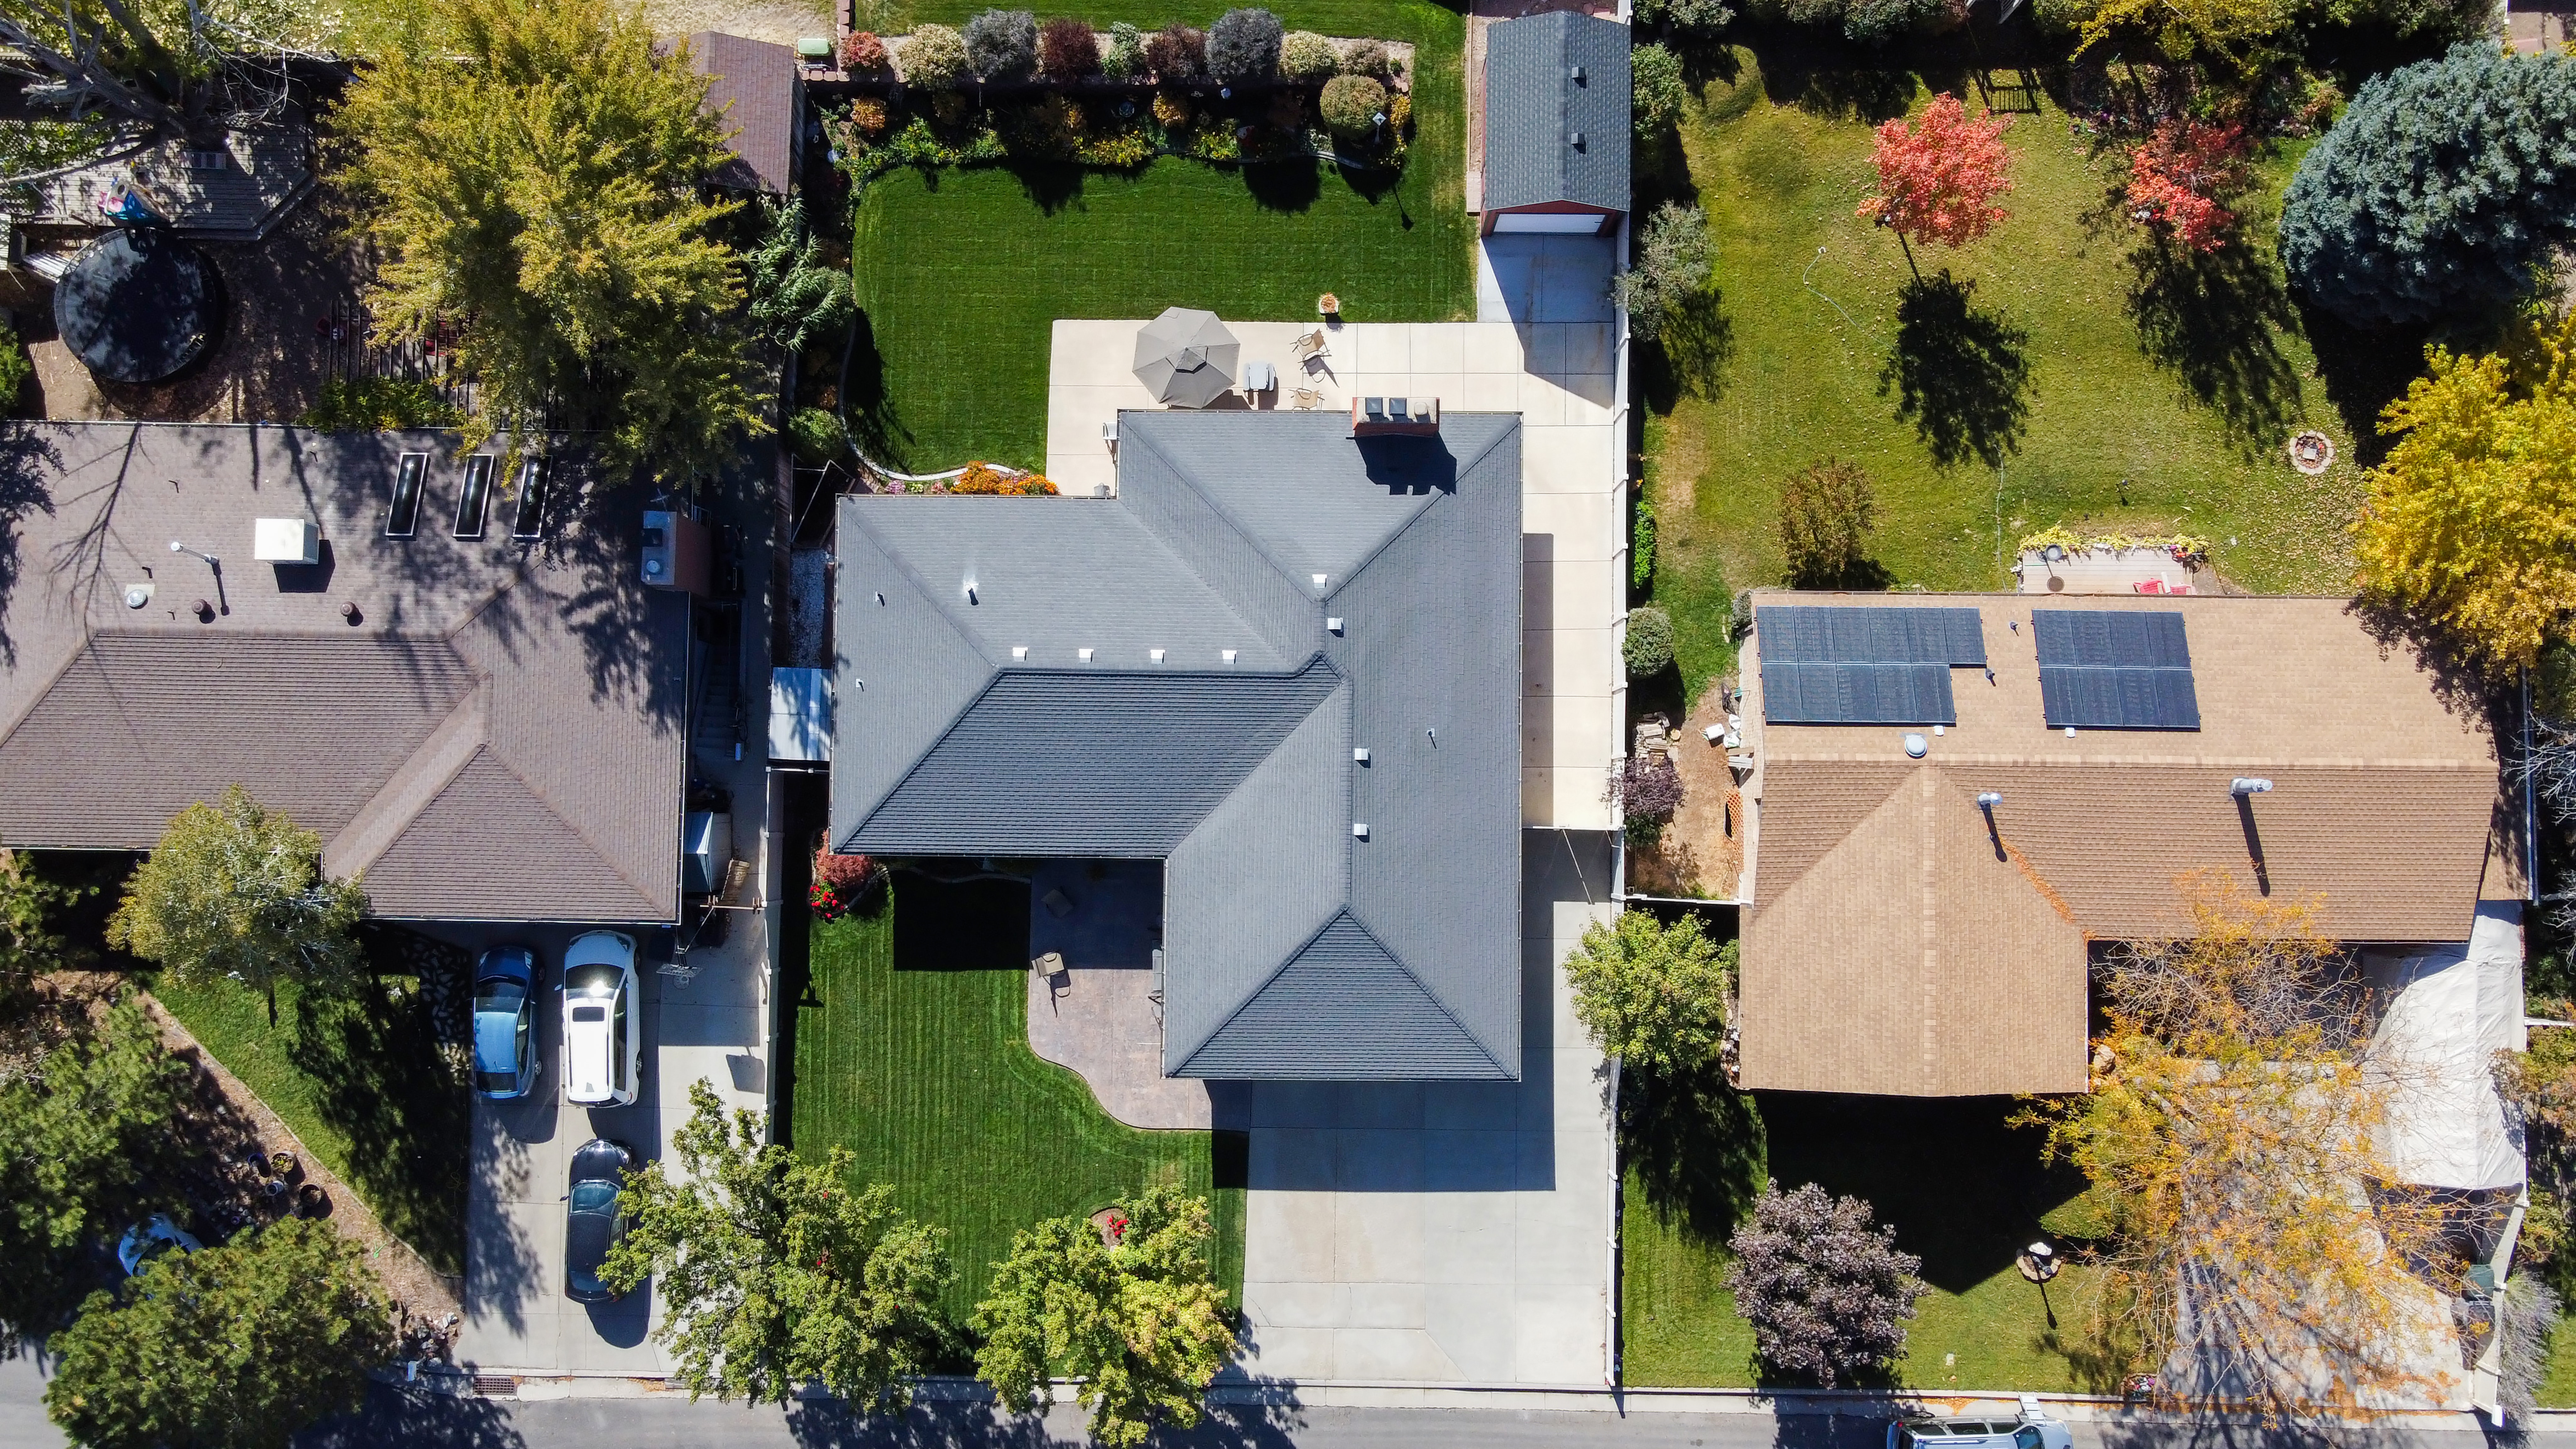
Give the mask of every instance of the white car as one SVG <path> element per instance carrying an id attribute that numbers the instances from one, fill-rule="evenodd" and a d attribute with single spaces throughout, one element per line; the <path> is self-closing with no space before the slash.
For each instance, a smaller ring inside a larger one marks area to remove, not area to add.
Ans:
<path id="1" fill-rule="evenodd" d="M 591 931 L 575 938 L 566 949 L 562 987 L 565 1092 L 568 1102 L 588 1106 L 626 1106 L 637 1100 L 640 1051 L 635 940 L 621 932 Z"/>
<path id="2" fill-rule="evenodd" d="M 2026 1395 L 2020 1397 L 2017 1415 L 2011 1418 L 1946 1418 L 1925 1414 L 1910 1415 L 1890 1422 L 1886 1432 L 1886 1449 L 2072 1449 L 2071 1435 L 2065 1423 L 2046 1416 L 2036 1396 Z"/>
<path id="3" fill-rule="evenodd" d="M 183 1253 L 199 1252 L 203 1245 L 192 1235 L 177 1226 L 167 1214 L 156 1213 L 144 1222 L 134 1225 L 122 1236 L 117 1249 L 117 1259 L 125 1275 L 131 1277 L 139 1274 L 150 1260 L 174 1249 Z"/>

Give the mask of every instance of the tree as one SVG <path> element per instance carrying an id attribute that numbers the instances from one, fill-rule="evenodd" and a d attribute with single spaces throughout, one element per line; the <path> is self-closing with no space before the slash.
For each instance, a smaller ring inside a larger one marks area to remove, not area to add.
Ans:
<path id="1" fill-rule="evenodd" d="M 765 227 L 761 240 L 744 258 L 748 297 L 746 315 L 754 333 L 789 354 L 800 353 L 847 325 L 853 311 L 852 284 L 849 268 L 830 264 L 820 240 L 809 231 L 801 198 L 785 202 L 763 201 Z"/>
<path id="2" fill-rule="evenodd" d="M 1658 28 L 1662 33 L 1697 40 L 1711 38 L 1732 21 L 1735 12 L 1722 0 L 1641 0 L 1633 7 L 1634 19 L 1639 25 Z"/>
<path id="3" fill-rule="evenodd" d="M 1945 0 L 1851 0 L 1844 12 L 1844 31 L 1847 39 L 1861 45 L 1884 45 L 1911 31 L 1931 28 L 1951 13 Z"/>
<path id="4" fill-rule="evenodd" d="M 2273 51 L 2272 40 L 2292 25 L 2297 13 L 2297 0 L 2102 0 L 2081 22 L 2078 53 L 2126 31 L 2149 37 L 2157 47 L 2177 59 L 2208 58 L 2248 75 L 2256 73 Z"/>
<path id="5" fill-rule="evenodd" d="M 2353 531 L 2364 593 L 2415 613 L 2456 640 L 2471 657 L 2502 673 L 2530 666 L 2576 615 L 2576 320 L 2535 339 L 2536 358 L 2519 368 L 2504 354 L 2465 358 L 2439 346 L 2428 351 L 2430 370 L 2384 411 L 2380 430 L 2399 439 L 2367 480 L 2368 501 Z"/>
<path id="6" fill-rule="evenodd" d="M 2001 138 L 2012 117 L 1991 115 L 1983 120 L 1970 120 L 1960 102 L 1945 91 L 1929 103 L 1917 128 L 1893 118 L 1875 130 L 1874 162 L 1880 194 L 1866 198 L 1856 212 L 1896 231 L 1912 266 L 1910 240 L 1919 239 L 1954 247 L 1974 242 L 2009 214 L 1993 199 L 2012 190 L 2009 153 Z"/>
<path id="7" fill-rule="evenodd" d="M 294 1434 L 327 1415 L 355 1410 L 366 1396 L 367 1371 L 391 1354 L 390 1306 L 361 1248 L 320 1222 L 289 1218 L 204 1251 L 160 1254 L 117 1295 L 93 1293 L 73 1326 L 53 1340 L 61 1361 L 45 1395 L 49 1415 L 73 1438 L 96 1449 L 147 1449 L 179 1443 L 199 1449 L 285 1449 Z"/>
<path id="8" fill-rule="evenodd" d="M 602 1281 L 623 1292 L 656 1277 L 668 1316 L 653 1336 L 672 1350 L 676 1380 L 692 1394 L 784 1403 L 808 1380 L 865 1409 L 908 1405 L 909 1380 L 929 1371 L 946 1338 L 936 1299 L 952 1274 L 937 1230 L 912 1222 L 894 1208 L 890 1187 L 849 1190 L 850 1154 L 836 1146 L 819 1162 L 802 1159 L 784 1144 L 765 1143 L 757 1115 L 738 1111 L 729 1123 L 716 1092 L 703 1080 L 691 1085 L 692 1117 L 672 1140 L 681 1175 L 675 1181 L 657 1160 L 630 1176 L 619 1201 L 633 1223 L 601 1268 Z"/>
<path id="9" fill-rule="evenodd" d="M 1916 1302 L 1931 1290 L 1917 1276 L 1922 1260 L 1896 1248 L 1892 1227 L 1874 1227 L 1870 1203 L 1855 1197 L 1834 1197 L 1812 1182 L 1784 1195 L 1774 1182 L 1755 1201 L 1751 1215 L 1732 1235 L 1726 1277 L 1738 1310 L 1753 1326 L 1758 1358 L 1772 1372 L 1798 1383 L 1831 1388 L 1884 1373 L 1901 1354 Z"/>
<path id="10" fill-rule="evenodd" d="M 2419 321 L 2526 296 L 2552 250 L 2576 240 L 2576 168 L 2566 156 L 2567 137 L 2576 133 L 2576 57 L 2510 55 L 2489 40 L 2460 44 L 2439 60 L 2421 62 L 2373 77 L 2361 87 L 2343 117 L 2303 158 L 2284 198 L 2279 255 L 2294 285 L 2323 308 L 2362 323 Z"/>
<path id="11" fill-rule="evenodd" d="M 41 997 L 40 977 L 67 966 L 88 964 L 93 952 L 73 946 L 55 926 L 59 911 L 94 894 L 95 887 L 62 883 L 38 867 L 34 856 L 0 848 L 0 1029 L 17 1024 L 23 1011 Z"/>
<path id="12" fill-rule="evenodd" d="M 1674 663 L 1674 628 L 1669 613 L 1660 607 L 1645 605 L 1629 610 L 1622 645 L 1623 662 L 1631 678 L 1646 678 L 1660 673 Z"/>
<path id="13" fill-rule="evenodd" d="M 1035 70 L 1038 58 L 1036 21 L 1030 11 L 987 9 L 971 17 L 961 33 L 973 73 L 989 80 L 1013 80 L 1025 78 Z"/>
<path id="14" fill-rule="evenodd" d="M 2132 219 L 2184 248 L 2205 254 L 2219 251 L 2232 239 L 2238 217 L 2226 204 L 2252 185 L 2248 138 L 2242 124 L 2217 125 L 2170 118 L 2147 140 L 2131 150 L 2129 177 L 2119 187 L 2119 197 Z"/>
<path id="15" fill-rule="evenodd" d="M 385 259 L 368 297 L 383 342 L 453 334 L 458 363 L 477 380 L 478 412 L 466 422 L 464 447 L 538 426 L 595 431 L 600 460 L 611 472 L 639 465 L 679 482 L 730 457 L 739 433 L 766 430 L 757 374 L 735 319 L 743 297 L 736 257 L 712 232 L 733 205 L 704 199 L 700 185 L 725 159 L 722 123 L 702 110 L 707 84 L 682 53 L 662 55 L 643 13 L 599 0 L 424 0 L 415 29 L 355 77 L 333 117 L 349 158 L 342 175 L 361 208 L 363 230 Z"/>
<path id="16" fill-rule="evenodd" d="M 1667 201 L 1658 206 L 1639 234 L 1638 255 L 1632 267 L 1612 278 L 1613 300 L 1629 309 L 1631 330 L 1642 339 L 1655 340 L 1706 287 L 1713 269 L 1705 212 L 1695 204 L 1687 206 Z"/>
<path id="17" fill-rule="evenodd" d="M 127 999 L 109 1008 L 94 1033 L 77 1034 L 53 1047 L 29 1069 L 0 1083 L 0 1357 L 28 1339 L 41 1340 L 67 1320 L 91 1284 L 91 1246 L 157 1209 L 177 1205 L 166 1184 L 180 1149 L 179 1131 L 192 1075 L 187 1064 L 170 1054 L 140 1007 Z"/>
<path id="18" fill-rule="evenodd" d="M 1668 927 L 1644 911 L 1629 909 L 1613 923 L 1594 922 L 1563 963 L 1577 1016 L 1601 1050 L 1637 1070 L 1675 1079 L 1703 1069 L 1717 1061 L 1735 969 L 1737 944 L 1709 941 L 1695 915 L 1685 915 Z"/>
<path id="19" fill-rule="evenodd" d="M 2084 1255 L 2095 1265 L 2081 1332 L 2108 1372 L 2184 1365 L 2166 1388 L 2188 1404 L 2248 1404 L 2275 1417 L 2354 1412 L 2429 1387 L 2414 1369 L 2409 1307 L 2418 1292 L 2406 1265 L 2434 1256 L 2440 1205 L 2401 1187 L 2408 1177 L 2379 1154 L 2396 1096 L 2420 1064 L 2368 1052 L 2368 1000 L 2343 949 L 2318 927 L 2321 901 L 2257 897 L 2220 872 L 2181 876 L 2182 935 L 2129 943 L 2111 955 L 2100 998 L 2106 1018 L 2088 1093 L 2046 1101 L 2016 1119 L 2047 1127 L 2049 1153 L 2084 1170 L 2108 1239 Z"/>
<path id="20" fill-rule="evenodd" d="M 924 22 L 915 26 L 898 51 L 898 71 L 904 84 L 934 91 L 953 89 L 969 72 L 971 62 L 963 37 L 952 27 Z"/>
<path id="21" fill-rule="evenodd" d="M 1134 1449 L 1158 1422 L 1189 1429 L 1199 1421 L 1199 1397 L 1235 1347 L 1221 1290 L 1211 1281 L 1208 1253 L 1212 1232 L 1207 1201 L 1160 1185 L 1113 1204 L 1108 1235 L 1083 1217 L 1052 1218 L 1016 1235 L 1010 1257 L 995 1266 L 991 1289 L 976 1313 L 986 1341 L 977 1354 L 977 1371 L 1013 1414 L 1053 1404 L 1053 1376 L 1082 1379 L 1078 1400 L 1090 1408 L 1089 1433 L 1103 1444 Z"/>
<path id="22" fill-rule="evenodd" d="M 1650 152 L 1660 150 L 1666 133 L 1677 125 L 1683 113 L 1689 94 L 1677 56 L 1660 44 L 1646 44 L 1632 49 L 1632 125 L 1637 146 Z"/>
<path id="23" fill-rule="evenodd" d="M 362 963 L 353 928 L 366 911 L 366 896 L 356 882 L 333 880 L 322 873 L 320 836 L 263 807 L 237 784 L 216 803 L 194 803 L 172 821 L 161 841 L 127 881 L 124 897 L 106 927 L 109 943 L 194 981 L 235 977 L 266 994 L 271 1025 L 276 1023 L 275 990 L 280 979 L 326 984 L 347 979 Z"/>
<path id="24" fill-rule="evenodd" d="M 1789 580 L 1796 587 L 1835 587 L 1847 580 L 1867 562 L 1868 539 L 1875 522 L 1875 493 L 1867 474 L 1856 464 L 1827 457 L 1786 478 L 1781 485 L 1778 530 Z"/>
<path id="25" fill-rule="evenodd" d="M 1039 29 L 1039 64 L 1041 73 L 1053 81 L 1072 81 L 1086 78 L 1100 71 L 1101 59 L 1096 34 L 1087 22 L 1071 17 L 1051 17 Z"/>
<path id="26" fill-rule="evenodd" d="M 1217 77 L 1235 80 L 1267 80 L 1277 71 L 1283 42 L 1283 28 L 1277 16 L 1265 8 L 1239 8 L 1226 11 L 1209 31 L 1206 51 L 1208 70 Z"/>

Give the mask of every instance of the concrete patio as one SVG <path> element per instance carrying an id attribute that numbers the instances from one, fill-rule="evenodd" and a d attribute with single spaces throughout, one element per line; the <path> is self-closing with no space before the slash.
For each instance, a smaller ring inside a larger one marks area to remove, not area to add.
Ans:
<path id="1" fill-rule="evenodd" d="M 1108 1115 L 1133 1128 L 1205 1130 L 1210 1124 L 1209 1088 L 1203 1081 L 1163 1077 L 1161 1017 L 1153 958 L 1161 937 L 1162 873 L 1160 862 L 1050 860 L 1039 863 L 1032 875 L 1027 1023 L 1030 1046 L 1038 1057 L 1061 1065 L 1081 1076 Z M 1037 964 L 1052 954 L 1063 970 L 1050 974 Z"/>

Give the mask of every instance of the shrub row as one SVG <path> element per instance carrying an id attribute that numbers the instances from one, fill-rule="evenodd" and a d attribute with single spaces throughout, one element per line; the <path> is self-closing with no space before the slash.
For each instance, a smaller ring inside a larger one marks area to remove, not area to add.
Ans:
<path id="1" fill-rule="evenodd" d="M 1381 40 L 1361 39 L 1345 47 L 1312 31 L 1285 32 L 1277 16 L 1259 7 L 1230 10 L 1205 32 L 1177 21 L 1149 34 L 1123 21 L 1100 33 L 1075 17 L 1052 17 L 1042 23 L 1029 11 L 991 9 L 977 14 L 961 29 L 925 22 L 892 46 L 875 33 L 855 32 L 842 39 L 839 60 L 853 73 L 880 72 L 891 63 L 905 85 L 948 90 L 970 81 L 1071 83 L 1097 79 L 1119 82 L 1321 83 L 1337 77 L 1358 77 L 1388 87 L 1401 77 L 1401 65 Z"/>

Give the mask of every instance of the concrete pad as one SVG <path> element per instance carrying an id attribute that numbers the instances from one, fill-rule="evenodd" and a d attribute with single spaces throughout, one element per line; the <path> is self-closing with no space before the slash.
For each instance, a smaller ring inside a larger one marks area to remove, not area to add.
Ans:
<path id="1" fill-rule="evenodd" d="M 1561 377 L 1566 369 L 1566 325 L 1557 323 L 1536 323 L 1523 328 L 1527 339 L 1525 369 L 1528 374 L 1551 379 Z"/>
<path id="2" fill-rule="evenodd" d="M 1463 329 L 1456 324 L 1413 324 L 1408 330 L 1411 371 L 1428 374 L 1459 373 L 1466 371 L 1464 359 L 1466 338 Z"/>
<path id="3" fill-rule="evenodd" d="M 1611 559 L 1525 559 L 1522 603 L 1524 631 L 1608 628 L 1623 615 L 1618 605 L 1625 577 L 1623 564 Z"/>
<path id="4" fill-rule="evenodd" d="M 1464 1373 L 1432 1336 L 1422 1330 L 1346 1329 L 1334 1333 L 1335 1377 L 1438 1381 L 1464 1379 Z"/>
<path id="5" fill-rule="evenodd" d="M 1587 376 L 1606 378 L 1615 372 L 1615 327 L 1604 324 L 1565 327 L 1562 334 L 1561 365 L 1565 374 L 1576 377 Z M 1588 398 L 1592 393 L 1578 387 Z"/>
<path id="6" fill-rule="evenodd" d="M 1331 1326 L 1353 1321 L 1350 1300 L 1354 1289 L 1342 1283 L 1288 1282 L 1246 1286 L 1245 1311 L 1265 1323 L 1286 1327 Z"/>
<path id="7" fill-rule="evenodd" d="M 1420 1282 L 1354 1283 L 1346 1292 L 1346 1324 L 1363 1328 L 1423 1329 L 1426 1325 L 1426 1290 Z"/>
<path id="8" fill-rule="evenodd" d="M 1428 1296 L 1426 1328 L 1467 1380 L 1478 1382 L 1508 1382 L 1518 1378 L 1519 1333 L 1516 1321 L 1516 1293 L 1506 1285 L 1474 1283 L 1447 1285 L 1431 1290 Z"/>
<path id="9" fill-rule="evenodd" d="M 1551 428 L 1563 425 L 1566 418 L 1566 394 L 1560 385 L 1547 377 L 1525 372 L 1518 376 L 1519 409 L 1528 428 Z"/>
<path id="10" fill-rule="evenodd" d="M 1616 442 L 1608 428 L 1533 428 L 1524 432 L 1522 446 L 1525 496 L 1583 493 L 1614 501 L 1618 490 L 1603 481 L 1614 476 L 1620 460 L 1615 450 Z M 1603 558 L 1621 543 L 1616 528 L 1604 540 Z"/>
<path id="11" fill-rule="evenodd" d="M 1551 557 L 1557 560 L 1609 561 L 1617 557 L 1621 547 L 1615 526 L 1621 521 L 1619 501 L 1615 495 L 1593 491 L 1585 492 L 1531 492 L 1525 495 L 1522 527 L 1525 534 L 1546 534 L 1552 536 Z M 1547 436 L 1545 432 L 1524 432 L 1524 455 L 1527 459 L 1530 440 Z"/>
<path id="12" fill-rule="evenodd" d="M 1521 374 L 1516 372 L 1466 372 L 1459 374 L 1458 411 L 1465 413 L 1507 413 L 1521 411 Z M 1525 452 L 1529 445 L 1525 437 L 1521 445 Z"/>

